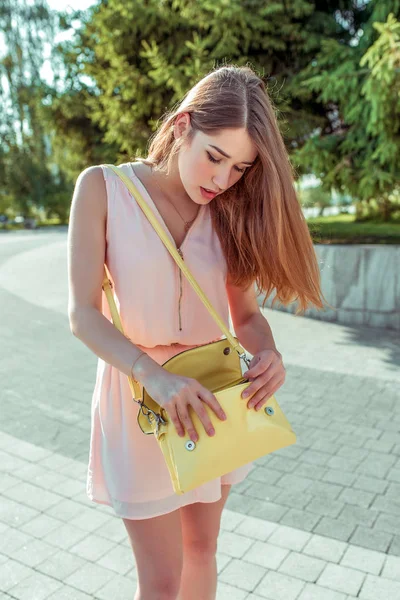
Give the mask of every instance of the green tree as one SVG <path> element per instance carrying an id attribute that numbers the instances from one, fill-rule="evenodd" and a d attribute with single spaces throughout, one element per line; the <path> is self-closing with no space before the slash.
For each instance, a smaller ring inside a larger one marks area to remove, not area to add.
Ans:
<path id="1" fill-rule="evenodd" d="M 56 54 L 63 57 L 65 66 L 65 92 L 57 94 L 50 106 L 55 132 L 53 143 L 60 155 L 64 153 L 66 165 L 77 171 L 95 162 L 119 161 L 133 156 L 137 150 L 144 154 L 148 138 L 156 127 L 158 118 L 176 103 L 195 82 L 212 68 L 228 62 L 243 65 L 249 63 L 268 79 L 270 92 L 282 118 L 282 129 L 289 148 L 298 147 L 326 116 L 328 108 L 314 96 L 304 94 L 303 90 L 292 85 L 293 78 L 305 68 L 319 51 L 326 38 L 349 45 L 352 35 L 337 16 L 349 14 L 356 27 L 361 27 L 368 15 L 368 9 L 352 1 L 332 0 L 328 2 L 305 0 L 290 0 L 271 2 L 263 0 L 201 0 L 194 2 L 187 0 L 107 0 L 87 11 L 63 16 L 60 24 L 68 30 L 79 19 L 82 23 L 72 40 L 59 46 Z M 90 150 L 95 139 L 97 155 Z"/>
<path id="2" fill-rule="evenodd" d="M 42 100 L 44 93 L 44 87 L 40 75 L 45 53 L 45 44 L 50 43 L 54 35 L 54 21 L 46 3 L 38 0 L 33 4 L 23 0 L 3 0 L 0 10 L 0 31 L 2 38 L 4 52 L 0 59 L 0 99 L 3 109 L 0 116 L 0 192 L 3 199 L 8 198 L 9 204 L 26 216 L 31 214 L 34 207 L 43 203 L 52 186 L 52 176 L 48 167 L 48 150 L 42 115 Z"/>
<path id="3" fill-rule="evenodd" d="M 321 179 L 326 189 L 334 188 L 340 193 L 349 193 L 357 202 L 357 216 L 360 220 L 366 213 L 365 206 L 378 205 L 381 220 L 387 221 L 397 206 L 391 200 L 400 180 L 400 155 L 399 151 L 400 133 L 400 25 L 391 12 L 399 14 L 400 4 L 399 0 L 370 1 L 371 14 L 363 29 L 354 32 L 354 41 L 349 46 L 332 39 L 324 40 L 320 51 L 310 64 L 296 79 L 297 85 L 302 88 L 306 97 L 315 97 L 330 109 L 321 125 L 312 132 L 302 147 L 295 152 L 295 158 L 303 170 L 311 172 Z"/>
<path id="4" fill-rule="evenodd" d="M 299 195 L 301 203 L 304 208 L 308 208 L 317 207 L 319 210 L 319 216 L 323 216 L 324 210 L 332 205 L 332 198 L 331 194 L 327 191 L 318 186 L 319 187 L 311 187 L 304 189 L 300 191 Z"/>

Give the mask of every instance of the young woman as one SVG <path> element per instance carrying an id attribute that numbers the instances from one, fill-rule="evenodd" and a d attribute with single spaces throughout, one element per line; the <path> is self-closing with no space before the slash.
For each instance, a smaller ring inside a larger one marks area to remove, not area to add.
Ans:
<path id="1" fill-rule="evenodd" d="M 138 584 L 135 600 L 214 600 L 217 582 L 216 553 L 221 514 L 231 486 L 242 481 L 251 469 L 250 464 L 181 496 L 174 494 L 163 456 L 153 436 L 145 436 L 136 424 L 137 406 L 132 400 L 127 378 L 131 373 L 165 409 L 180 435 L 187 432 L 194 441 L 197 434 L 189 415 L 189 404 L 197 413 L 208 435 L 214 435 L 203 404 L 208 405 L 221 420 L 225 417 L 214 395 L 194 379 L 170 374 L 160 365 L 181 351 L 222 338 L 222 334 L 160 240 L 133 197 L 112 170 L 103 165 L 86 168 L 78 178 L 72 202 L 69 236 L 69 315 L 71 331 L 99 357 L 92 407 L 92 426 L 87 487 L 90 500 L 109 505 L 123 519 L 137 564 Z M 149 147 L 148 156 L 118 166 L 136 185 L 166 232 L 175 243 L 206 295 L 228 326 L 230 312 L 235 333 L 243 347 L 253 355 L 247 375 L 252 382 L 249 391 L 256 392 L 248 404 L 248 410 L 258 410 L 284 383 L 285 369 L 270 328 L 257 303 L 255 289 L 264 291 L 267 298 L 275 288 L 277 299 L 286 304 L 297 298 L 301 310 L 312 304 L 322 309 L 319 272 L 313 245 L 294 190 L 291 167 L 263 81 L 248 67 L 227 66 L 212 71 L 188 92 L 176 110 L 166 114 Z M 126 336 L 115 329 L 102 291 L 103 263 L 108 264 Z"/>

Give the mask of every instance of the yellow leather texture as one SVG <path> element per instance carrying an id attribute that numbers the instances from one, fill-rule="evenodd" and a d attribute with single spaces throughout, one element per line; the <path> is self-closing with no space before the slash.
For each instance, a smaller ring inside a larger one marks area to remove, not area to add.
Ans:
<path id="1" fill-rule="evenodd" d="M 259 411 L 247 408 L 249 398 L 241 399 L 241 392 L 251 384 L 246 383 L 237 385 L 214 394 L 228 416 L 227 421 L 221 421 L 209 407 L 205 405 L 216 432 L 214 437 L 208 436 L 197 414 L 189 407 L 190 414 L 200 438 L 192 451 L 187 449 L 188 436 L 179 437 L 172 422 L 161 427 L 157 437 L 168 468 L 175 493 L 180 495 L 216 478 L 226 474 L 267 454 L 296 443 L 296 436 L 289 423 L 279 406 L 276 399 L 273 395 Z M 266 412 L 266 408 L 274 410 L 272 415 Z"/>

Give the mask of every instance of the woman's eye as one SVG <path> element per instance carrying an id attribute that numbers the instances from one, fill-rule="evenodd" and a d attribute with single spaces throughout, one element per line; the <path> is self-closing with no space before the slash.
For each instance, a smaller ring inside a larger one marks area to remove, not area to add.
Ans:
<path id="1" fill-rule="evenodd" d="M 216 159 L 208 152 L 207 153 L 208 157 L 211 162 L 215 163 L 219 163 L 220 161 Z"/>
<path id="2" fill-rule="evenodd" d="M 218 165 L 221 161 L 216 159 L 207 151 L 208 159 L 213 163 L 217 163 Z M 242 169 L 235 167 L 235 168 L 238 172 L 243 173 L 245 172 L 246 168 Z"/>

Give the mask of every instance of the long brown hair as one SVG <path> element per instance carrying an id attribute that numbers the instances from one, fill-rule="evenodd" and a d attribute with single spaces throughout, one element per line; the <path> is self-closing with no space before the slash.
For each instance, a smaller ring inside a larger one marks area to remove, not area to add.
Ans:
<path id="1" fill-rule="evenodd" d="M 278 301 L 285 305 L 295 300 L 299 301 L 296 313 L 304 312 L 309 304 L 323 308 L 319 268 L 311 237 L 294 188 L 294 175 L 278 125 L 274 109 L 263 80 L 249 67 L 228 65 L 213 70 L 188 91 L 178 106 L 163 116 L 161 125 L 150 139 L 147 159 L 135 158 L 159 170 L 168 172 L 173 158 L 178 152 L 184 141 L 190 142 L 197 130 L 207 134 L 215 134 L 226 128 L 245 128 L 258 151 L 257 160 L 232 187 L 211 201 L 210 209 L 214 227 L 219 237 L 226 259 L 230 282 L 244 289 L 255 281 L 259 293 L 265 292 L 264 305 L 271 292 L 277 290 L 271 306 Z M 184 112 L 190 114 L 192 128 L 185 141 L 183 136 L 175 140 L 173 129 L 176 116 Z"/>

